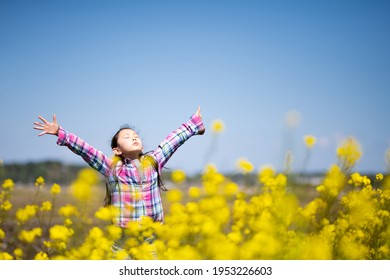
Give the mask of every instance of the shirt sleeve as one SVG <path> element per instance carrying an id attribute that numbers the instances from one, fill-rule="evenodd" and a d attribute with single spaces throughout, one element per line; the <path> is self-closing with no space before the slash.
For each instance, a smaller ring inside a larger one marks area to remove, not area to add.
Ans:
<path id="1" fill-rule="evenodd" d="M 93 168 L 102 174 L 106 176 L 107 175 L 113 159 L 108 158 L 104 154 L 93 147 L 80 138 L 73 134 L 68 132 L 61 127 L 59 128 L 57 144 L 61 146 L 66 146 L 73 152 L 78 155 L 82 157 L 86 163 L 87 163 Z"/>
<path id="2" fill-rule="evenodd" d="M 170 133 L 162 142 L 157 149 L 153 151 L 154 156 L 158 164 L 159 170 L 161 170 L 176 150 L 187 140 L 191 137 L 195 135 L 200 134 L 203 129 L 204 132 L 204 125 L 202 119 L 198 116 L 193 114 L 189 121 L 183 124 L 177 129 Z"/>

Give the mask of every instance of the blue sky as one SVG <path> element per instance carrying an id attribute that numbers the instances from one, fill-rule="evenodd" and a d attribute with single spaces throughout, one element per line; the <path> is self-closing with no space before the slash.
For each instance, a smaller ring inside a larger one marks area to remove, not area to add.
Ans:
<path id="1" fill-rule="evenodd" d="M 174 169 L 179 168 L 191 173 L 202 170 L 205 161 L 214 162 L 221 171 L 233 171 L 237 158 L 244 157 L 254 164 L 256 171 L 261 165 L 270 164 L 279 169 L 283 166 L 283 156 L 288 146 L 294 153 L 293 170 L 301 169 L 304 151 L 303 136 L 310 133 L 318 139 L 311 153 L 308 170 L 323 171 L 336 161 L 336 147 L 348 136 L 356 137 L 363 149 L 363 156 L 355 168 L 362 172 L 383 172 L 385 168 L 384 152 L 390 147 L 389 105 L 390 101 L 390 32 L 390 1 L 110 1 L 9 1 L 0 2 L 0 128 L 1 134 L 0 159 L 6 162 L 21 162 L 50 159 L 56 159 L 71 163 L 83 163 L 81 159 L 65 148 L 57 146 L 54 136 L 38 137 L 32 125 L 39 114 L 50 119 L 55 112 L 60 124 L 106 154 L 111 155 L 109 141 L 121 124 L 130 123 L 140 132 L 147 150 L 154 149 L 167 134 L 184 122 L 201 106 L 207 130 L 206 135 L 193 137 L 173 156 L 167 167 Z M 210 125 L 214 119 L 223 119 L 227 129 L 217 138 L 215 151 L 210 155 L 206 155 L 213 141 Z M 299 111 L 300 121 L 292 133 L 286 133 L 285 116 L 292 111 Z"/>

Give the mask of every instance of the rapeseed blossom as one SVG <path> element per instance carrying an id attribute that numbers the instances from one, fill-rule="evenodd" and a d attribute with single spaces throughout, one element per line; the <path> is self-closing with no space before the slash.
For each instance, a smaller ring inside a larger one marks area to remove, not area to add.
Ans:
<path id="1" fill-rule="evenodd" d="M 43 212 L 46 212 L 51 211 L 52 207 L 52 203 L 49 201 L 46 201 L 42 202 L 42 204 L 39 210 Z"/>
<path id="2" fill-rule="evenodd" d="M 357 161 L 361 159 L 362 153 L 362 149 L 359 142 L 353 137 L 348 137 L 348 138 L 344 140 L 338 148 L 337 151 L 337 156 L 340 162 L 340 167 L 344 170 L 348 172 L 349 171 L 353 168 Z"/>
<path id="3" fill-rule="evenodd" d="M 12 179 L 5 179 L 3 182 L 2 186 L 4 189 L 8 189 L 8 190 L 12 191 L 14 186 L 14 183 Z"/>
<path id="4" fill-rule="evenodd" d="M 60 193 L 61 189 L 60 185 L 56 184 L 53 184 L 50 192 L 52 193 L 50 194 L 56 195 Z"/>
<path id="5" fill-rule="evenodd" d="M 16 215 L 17 220 L 21 223 L 25 223 L 26 222 L 30 219 L 34 217 L 37 213 L 38 207 L 37 205 L 27 205 L 23 208 L 21 208 L 17 210 Z"/>
<path id="6" fill-rule="evenodd" d="M 171 178 L 174 183 L 179 183 L 179 184 L 184 182 L 186 178 L 186 175 L 184 171 L 182 170 L 174 170 L 171 175 Z"/>
<path id="7" fill-rule="evenodd" d="M 18 236 L 19 240 L 24 241 L 22 242 L 32 243 L 34 242 L 36 237 L 38 237 L 42 236 L 42 229 L 40 228 L 35 228 L 29 231 L 27 230 L 22 230 L 19 234 Z"/>
<path id="8" fill-rule="evenodd" d="M 45 181 L 43 177 L 41 176 L 37 177 L 37 178 L 35 182 L 35 186 L 41 189 L 44 185 L 45 183 Z"/>
<path id="9" fill-rule="evenodd" d="M 387 186 L 389 175 L 376 174 L 375 179 L 351 170 L 351 161 L 345 160 L 349 165 L 331 165 L 319 185 L 305 188 L 312 194 L 302 201 L 293 192 L 296 183 L 283 173 L 279 173 L 271 166 L 260 166 L 257 176 L 258 180 L 254 185 L 241 184 L 220 173 L 214 164 L 205 165 L 199 185 L 192 185 L 185 190 L 182 185 L 163 194 L 164 205 L 166 212 L 164 224 L 156 223 L 150 218 L 143 218 L 139 221 L 130 222 L 124 230 L 110 223 L 117 210 L 112 207 L 100 207 L 89 217 L 86 209 L 69 203 L 62 204 L 55 219 L 46 222 L 44 212 L 53 210 L 54 204 L 43 199 L 37 204 L 29 204 L 15 211 L 16 223 L 15 234 L 10 234 L 1 217 L 13 214 L 3 208 L 11 198 L 10 187 L 1 189 L 0 196 L 0 259 L 106 259 L 159 259 L 163 260 L 188 259 L 241 259 L 245 260 L 260 259 L 390 259 L 390 190 Z M 77 178 L 77 184 L 92 186 L 97 183 L 85 172 Z M 119 243 L 123 249 L 115 253 L 112 250 L 112 245 Z M 53 185 L 50 191 L 53 197 L 60 192 Z M 83 202 L 91 202 L 85 195 Z M 346 159 L 348 152 L 341 155 Z M 16 241 L 11 241 L 14 236 L 18 237 Z"/>
<path id="10" fill-rule="evenodd" d="M 99 219 L 105 221 L 113 221 L 114 217 L 115 218 L 117 210 L 116 208 L 112 206 L 107 206 L 109 207 L 101 207 L 95 212 L 94 216 Z"/>
<path id="11" fill-rule="evenodd" d="M 254 167 L 252 163 L 245 158 L 239 158 L 236 163 L 238 170 L 244 174 L 247 174 L 253 171 Z"/>
<path id="12" fill-rule="evenodd" d="M 0 204 L 0 209 L 5 210 L 3 211 L 7 211 L 11 210 L 12 206 L 12 203 L 8 200 L 6 200 Z M 0 201 L 2 200 L 0 196 Z"/>
<path id="13" fill-rule="evenodd" d="M 68 242 L 69 238 L 74 234 L 73 230 L 68 228 L 68 227 L 60 225 L 56 225 L 52 227 L 51 227 L 49 231 L 50 233 L 50 239 L 54 240 L 52 241 L 57 241 Z"/>
<path id="14" fill-rule="evenodd" d="M 212 121 L 211 126 L 211 131 L 216 134 L 219 134 L 223 132 L 225 128 L 225 125 L 223 121 L 219 119 L 216 119 Z"/>
<path id="15" fill-rule="evenodd" d="M 305 135 L 304 138 L 304 142 L 307 148 L 311 149 L 315 144 L 316 142 L 316 138 L 312 135 Z"/>
<path id="16" fill-rule="evenodd" d="M 69 204 L 66 205 L 61 207 L 58 211 L 59 215 L 60 215 L 64 217 L 68 218 L 72 216 L 77 216 L 79 213 L 77 207 L 73 205 Z"/>
<path id="17" fill-rule="evenodd" d="M 96 173 L 92 170 L 88 168 L 85 168 L 80 171 L 76 180 L 70 185 L 72 195 L 77 199 L 80 201 L 85 202 L 90 200 L 92 195 L 92 188 L 96 185 L 98 181 L 98 177 Z"/>

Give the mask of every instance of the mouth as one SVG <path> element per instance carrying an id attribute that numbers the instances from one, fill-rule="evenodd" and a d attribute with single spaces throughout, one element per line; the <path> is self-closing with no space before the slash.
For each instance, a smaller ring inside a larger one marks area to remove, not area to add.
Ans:
<path id="1" fill-rule="evenodd" d="M 137 142 L 133 142 L 134 147 L 135 146 L 139 146 L 139 143 Z"/>

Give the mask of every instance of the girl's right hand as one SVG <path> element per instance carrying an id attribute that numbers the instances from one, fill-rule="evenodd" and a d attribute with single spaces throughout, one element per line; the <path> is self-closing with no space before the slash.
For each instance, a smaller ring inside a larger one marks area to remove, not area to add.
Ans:
<path id="1" fill-rule="evenodd" d="M 57 121 L 55 113 L 53 116 L 53 122 L 50 122 L 43 118 L 44 117 L 38 116 L 38 118 L 43 122 L 34 122 L 34 126 L 33 128 L 37 130 L 41 130 L 42 132 L 37 136 L 41 136 L 47 134 L 58 135 L 59 127 Z"/>

